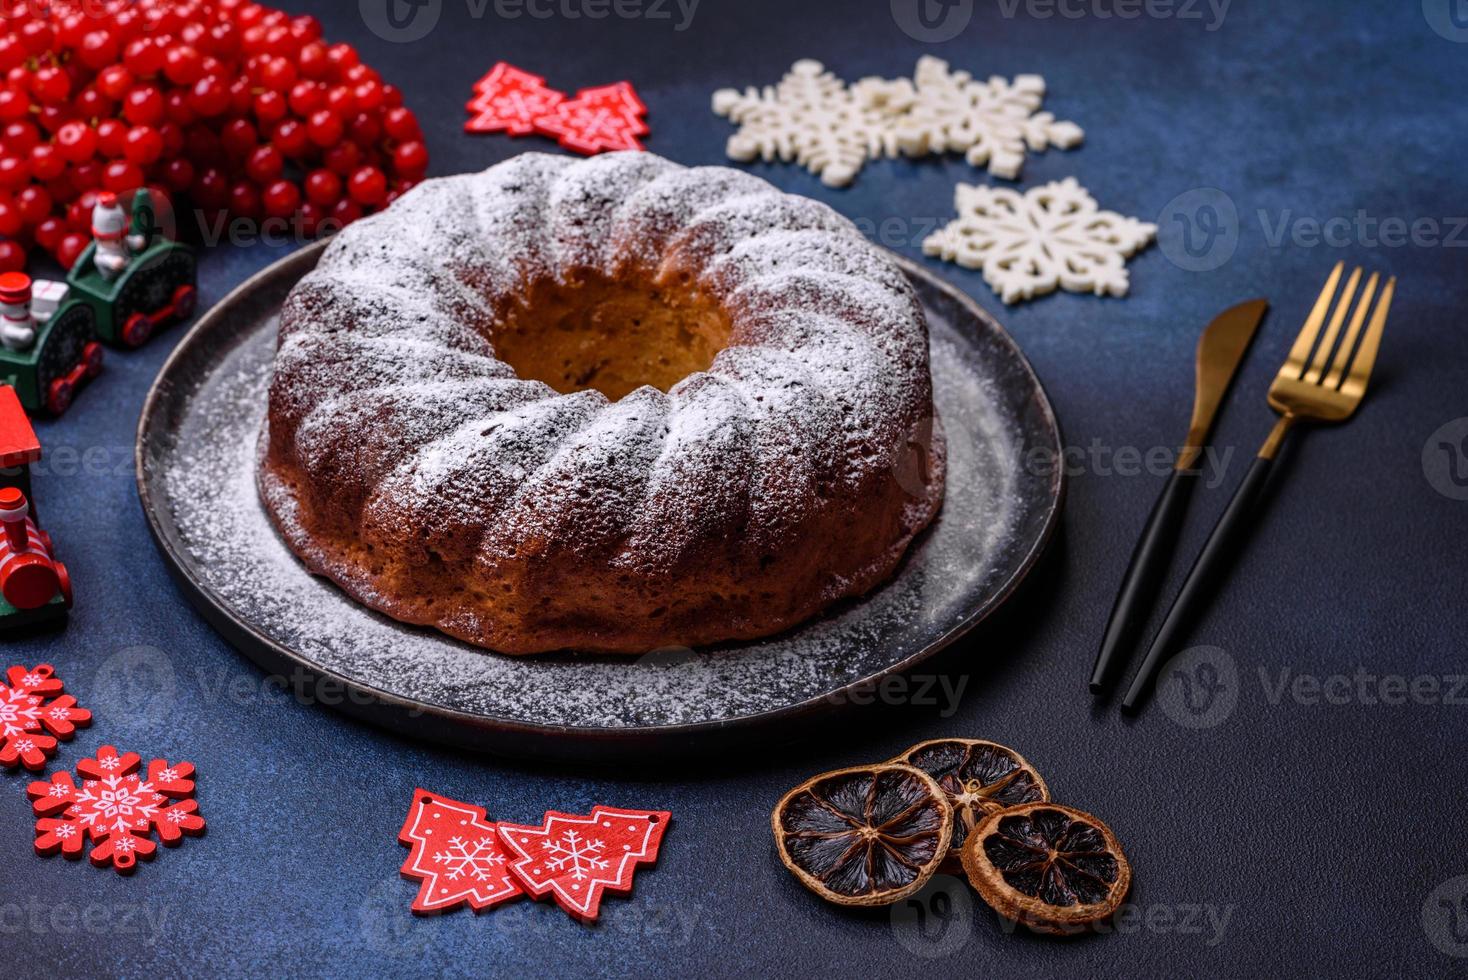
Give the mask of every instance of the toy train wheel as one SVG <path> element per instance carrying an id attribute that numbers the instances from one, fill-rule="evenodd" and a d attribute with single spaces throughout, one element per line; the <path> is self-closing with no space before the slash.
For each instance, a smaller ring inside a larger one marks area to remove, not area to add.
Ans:
<path id="1" fill-rule="evenodd" d="M 81 362 L 85 365 L 85 373 L 88 378 L 96 378 L 103 369 L 103 348 L 101 344 L 95 341 L 90 341 L 83 350 Z"/>
<path id="2" fill-rule="evenodd" d="M 152 335 L 154 327 L 153 321 L 144 313 L 138 312 L 129 316 L 123 326 L 121 333 L 122 342 L 127 346 L 136 348 L 142 346 Z"/>
<path id="3" fill-rule="evenodd" d="M 61 415 L 70 407 L 76 391 L 75 386 L 69 377 L 55 378 L 48 387 L 46 402 L 47 411 L 53 415 Z"/>
<path id="4" fill-rule="evenodd" d="M 185 285 L 177 287 L 173 294 L 172 301 L 173 317 L 180 321 L 188 319 L 194 312 L 197 300 L 197 290 L 191 285 Z"/>

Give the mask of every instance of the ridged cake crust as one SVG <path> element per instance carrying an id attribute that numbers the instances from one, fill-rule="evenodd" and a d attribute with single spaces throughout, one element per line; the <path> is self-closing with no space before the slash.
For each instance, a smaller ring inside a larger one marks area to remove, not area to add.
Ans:
<path id="1" fill-rule="evenodd" d="M 945 452 L 933 411 L 926 324 L 915 295 L 897 265 L 829 207 L 726 167 L 686 168 L 645 152 L 580 159 L 527 153 L 479 173 L 426 181 L 385 211 L 345 228 L 288 298 L 282 313 L 259 476 L 263 501 L 286 541 L 308 566 L 374 609 L 498 651 L 521 654 L 569 648 L 635 654 L 670 646 L 753 638 L 780 631 L 884 580 L 941 505 Z M 549 283 L 571 296 L 589 281 L 630 283 L 671 301 L 694 298 L 727 316 L 729 340 L 707 368 L 662 391 L 645 385 L 614 402 L 595 389 L 564 393 L 518 375 L 494 353 L 496 326 L 534 318 L 526 305 L 533 286 Z"/>

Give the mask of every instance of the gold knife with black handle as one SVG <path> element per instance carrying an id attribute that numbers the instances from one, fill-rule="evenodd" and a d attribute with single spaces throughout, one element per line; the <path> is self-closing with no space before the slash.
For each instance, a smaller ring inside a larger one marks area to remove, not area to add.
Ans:
<path id="1" fill-rule="evenodd" d="M 1255 299 L 1233 307 L 1218 315 L 1204 331 L 1197 348 L 1195 398 L 1192 418 L 1185 445 L 1144 527 L 1118 591 L 1089 683 L 1092 693 L 1100 696 L 1109 690 L 1119 669 L 1125 664 L 1138 633 L 1150 610 L 1157 586 L 1173 554 L 1183 515 L 1200 472 L 1196 467 L 1206 445 L 1220 405 L 1269 305 L 1265 299 Z"/>

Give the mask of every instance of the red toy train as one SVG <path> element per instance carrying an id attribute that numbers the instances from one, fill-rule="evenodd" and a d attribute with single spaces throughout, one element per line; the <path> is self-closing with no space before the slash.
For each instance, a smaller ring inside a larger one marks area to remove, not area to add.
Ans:
<path id="1" fill-rule="evenodd" d="M 31 496 L 29 466 L 41 457 L 41 448 L 13 387 L 0 384 L 0 627 L 11 627 L 63 616 L 72 604 L 71 584 L 65 565 L 55 560 L 51 538 L 39 528 Z"/>

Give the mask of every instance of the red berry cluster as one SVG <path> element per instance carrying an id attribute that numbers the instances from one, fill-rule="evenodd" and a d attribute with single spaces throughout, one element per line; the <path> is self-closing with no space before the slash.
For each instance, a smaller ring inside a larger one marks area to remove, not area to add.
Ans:
<path id="1" fill-rule="evenodd" d="M 242 0 L 7 0 L 0 11 L 0 271 L 22 269 L 29 245 L 40 245 L 68 268 L 89 242 L 90 211 L 100 190 L 125 193 L 147 185 L 155 195 L 187 195 L 206 218 L 291 219 L 307 234 L 346 224 L 388 203 L 425 175 L 429 159 L 418 123 L 397 89 L 361 61 L 351 45 L 325 43 L 319 22 Z"/>

